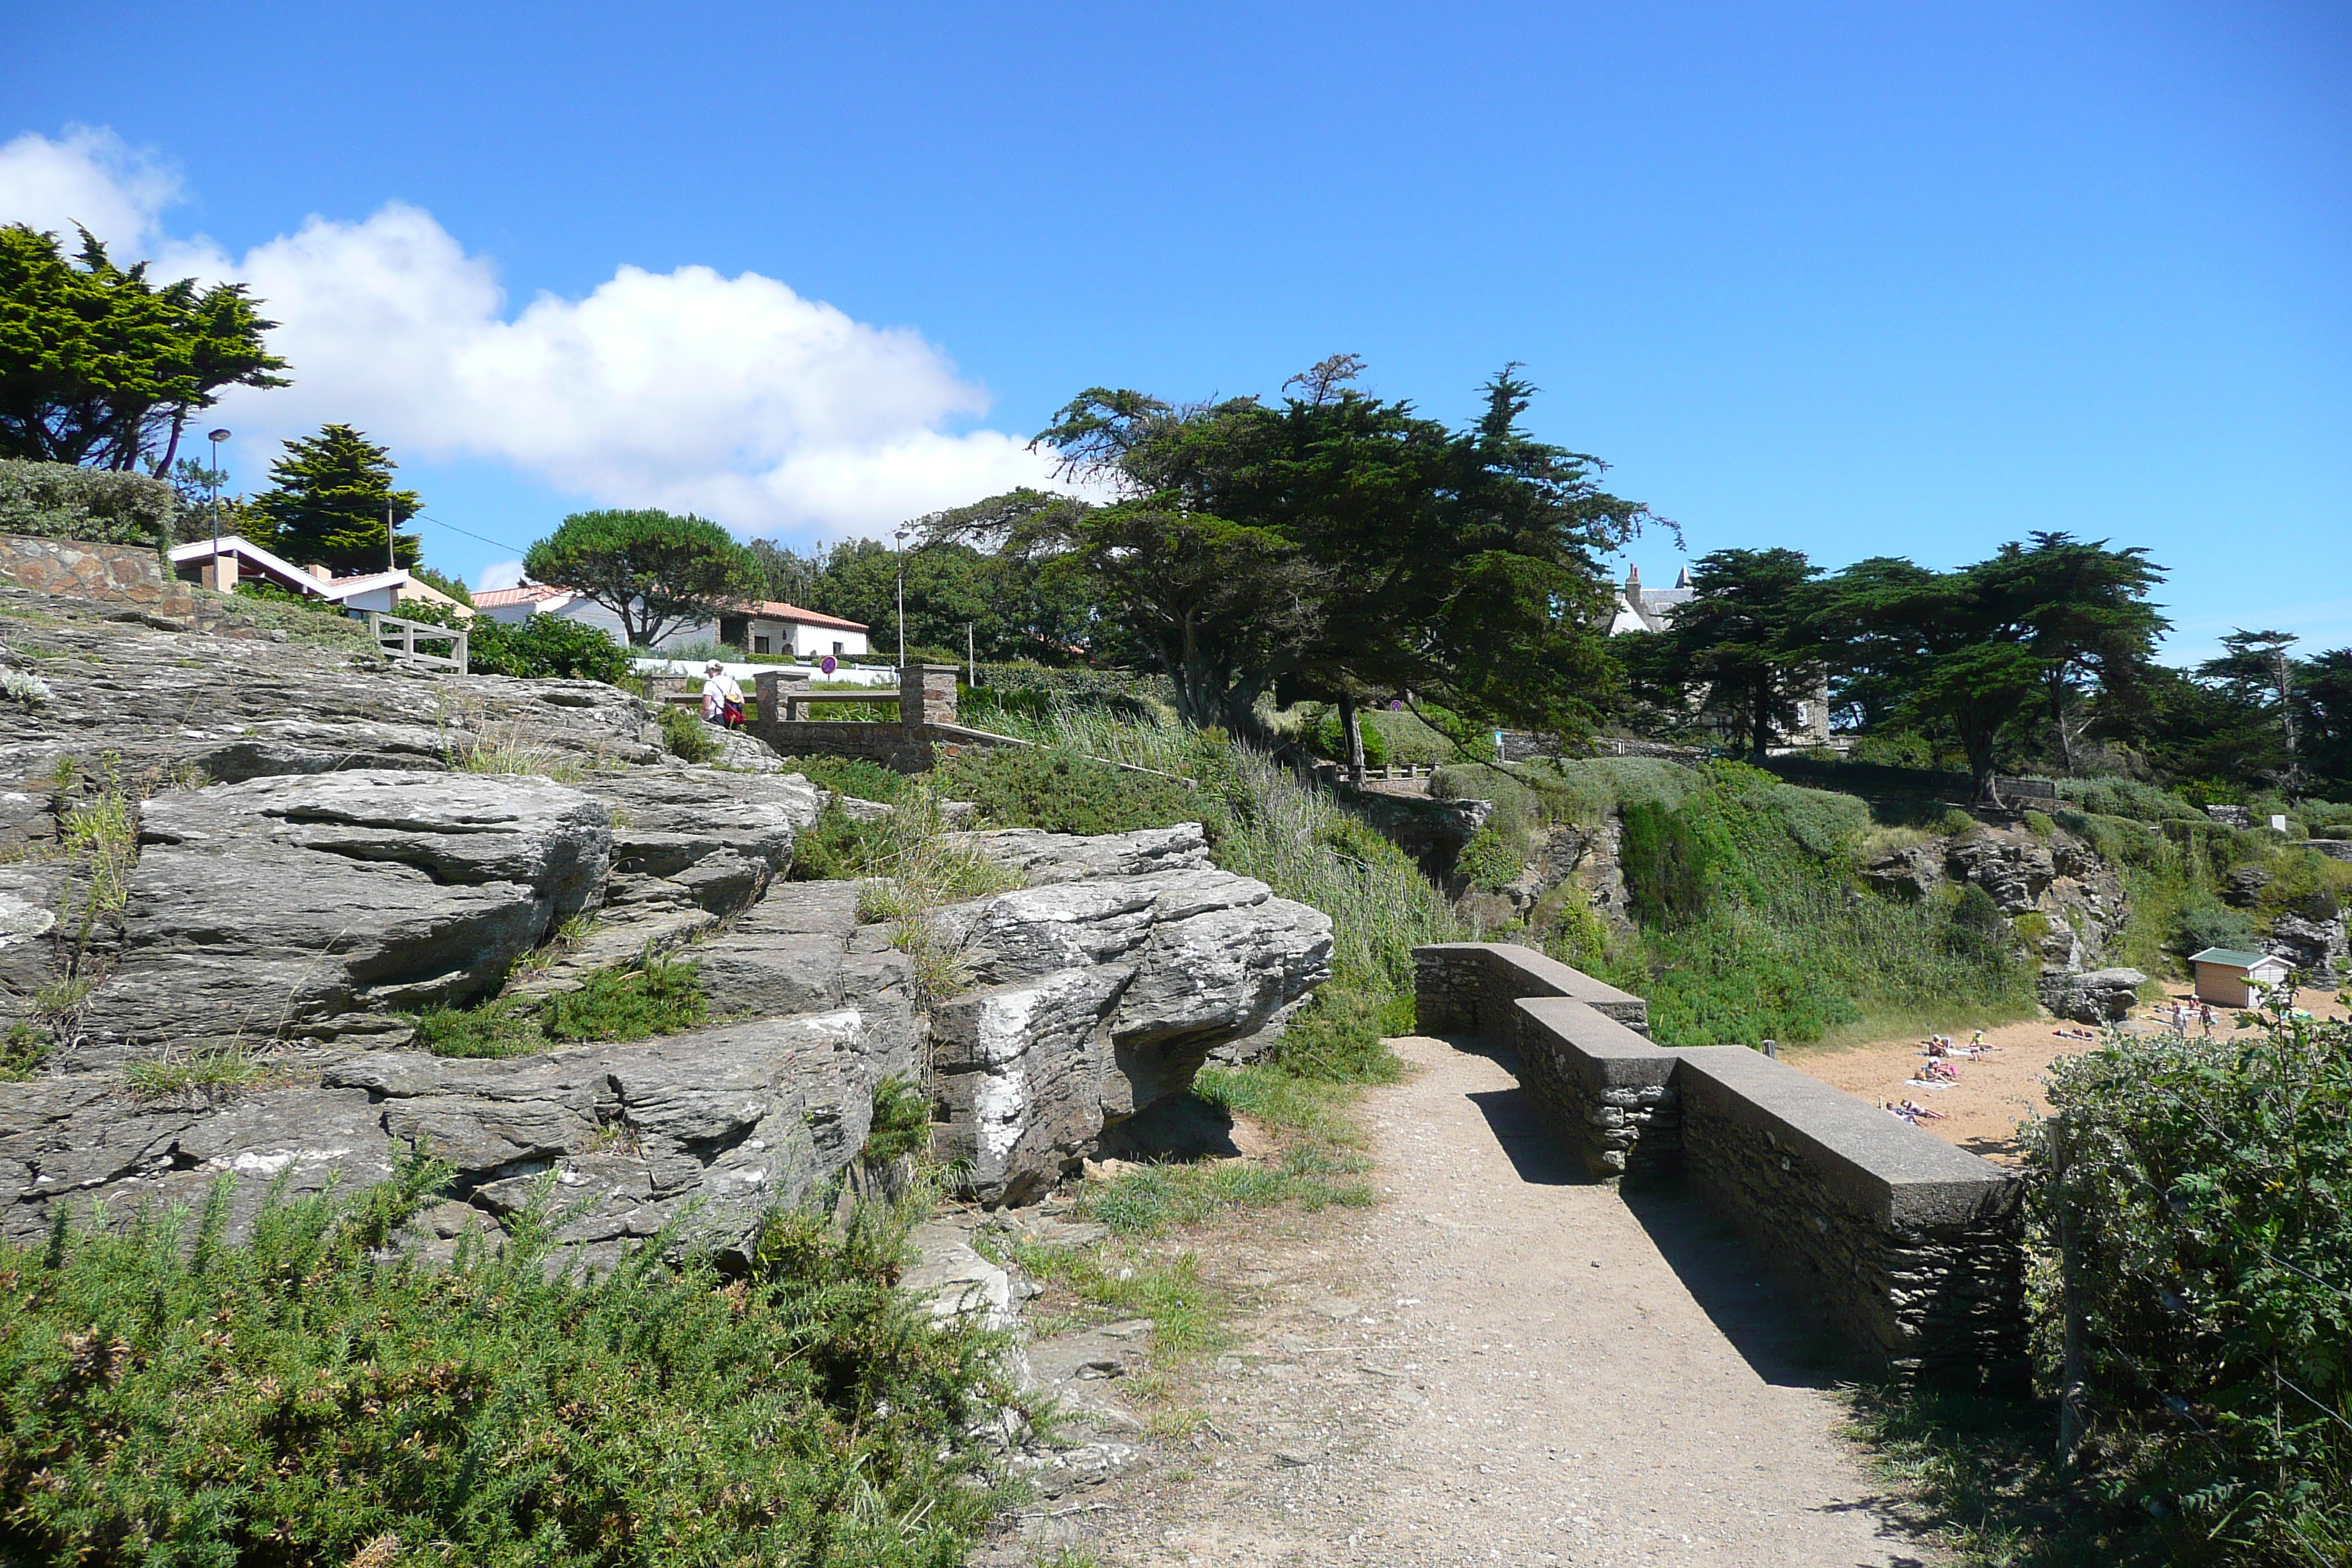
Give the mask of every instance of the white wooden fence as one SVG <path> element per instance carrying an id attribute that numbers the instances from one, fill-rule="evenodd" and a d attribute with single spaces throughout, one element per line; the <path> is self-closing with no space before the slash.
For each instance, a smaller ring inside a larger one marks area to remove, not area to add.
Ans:
<path id="1" fill-rule="evenodd" d="M 366 623 L 378 646 L 394 662 L 415 668 L 453 671 L 461 674 L 468 673 L 468 634 L 465 631 L 372 611 L 366 613 Z M 450 645 L 446 656 L 418 651 L 417 644 L 420 639 L 429 642 L 438 640 Z"/>

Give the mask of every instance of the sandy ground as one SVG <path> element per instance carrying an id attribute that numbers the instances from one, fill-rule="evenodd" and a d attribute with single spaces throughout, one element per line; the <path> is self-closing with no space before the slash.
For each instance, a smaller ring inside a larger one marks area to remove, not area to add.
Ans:
<path id="1" fill-rule="evenodd" d="M 1138 1467 L 1029 1522 L 1025 1553 L 1076 1545 L 1110 1568 L 1347 1563 L 1451 1568 L 1468 1563 L 1878 1568 L 1943 1561 L 1900 1527 L 1891 1499 L 1845 1439 L 1818 1346 L 1735 1237 L 1685 1199 L 1661 1194 L 1625 1199 L 1575 1174 L 1534 1119 L 1507 1067 L 1470 1044 L 1412 1037 L 1391 1044 L 1417 1070 L 1365 1101 L 1382 1200 L 1377 1210 L 1253 1216 L 1194 1242 L 1209 1272 L 1243 1298 L 1242 1346 L 1180 1378 L 1175 1396 L 1208 1417 L 1192 1436 L 1149 1443 Z"/>
<path id="2" fill-rule="evenodd" d="M 1925 1063 L 1924 1042 L 1920 1037 L 1885 1041 L 1843 1049 L 1790 1048 L 1782 1059 L 1824 1081 L 1874 1104 L 1906 1099 L 1946 1115 L 1920 1121 L 1923 1128 L 1990 1159 L 2012 1163 L 2018 1157 L 2018 1123 L 2048 1114 L 2043 1078 L 2052 1061 L 2063 1055 L 2093 1047 L 2097 1042 L 2061 1037 L 2056 1031 L 2084 1027 L 2059 1020 L 2042 1019 L 1999 1026 L 1985 1032 L 1985 1042 L 1999 1048 L 1990 1057 L 1958 1061 L 1959 1081 L 1943 1089 L 1924 1089 L 1909 1081 Z M 2307 989 L 2298 994 L 2298 1005 L 2322 1017 L 2343 1017 L 2347 1012 L 2331 993 Z M 2144 1032 L 2169 1032 L 2169 1024 L 2158 1021 L 2158 1005 L 2141 1008 L 2126 1026 Z M 2227 1033 L 2233 1015 L 2216 1009 L 2216 1033 Z M 1957 1043 L 1968 1045 L 1974 1031 L 1957 1028 L 1949 1032 Z M 2190 998 L 2189 987 L 2168 986 L 2167 997 Z"/>

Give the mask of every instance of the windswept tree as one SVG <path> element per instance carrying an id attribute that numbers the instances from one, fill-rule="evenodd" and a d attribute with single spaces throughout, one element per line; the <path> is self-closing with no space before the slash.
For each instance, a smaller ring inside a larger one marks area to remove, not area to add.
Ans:
<path id="1" fill-rule="evenodd" d="M 1646 509 L 1601 490 L 1598 460 L 1533 440 L 1519 425 L 1532 390 L 1510 367 L 1487 384 L 1483 416 L 1459 432 L 1351 386 L 1361 362 L 1343 354 L 1294 379 L 1278 406 L 1250 398 L 1181 406 L 1129 390 L 1091 388 L 1072 401 L 1035 443 L 1059 456 L 1064 478 L 1088 479 L 1114 492 L 1108 506 L 1025 490 L 923 521 L 927 536 L 980 538 L 1041 565 L 1047 580 L 1074 581 L 1167 672 L 1187 720 L 1255 734 L 1257 700 L 1272 693 L 1338 701 L 1359 758 L 1356 706 L 1368 695 L 1413 693 L 1477 718 L 1572 735 L 1589 727 L 1615 677 L 1604 643 L 1609 595 L 1598 563 L 1647 519 Z"/>
<path id="2" fill-rule="evenodd" d="M 262 319 L 242 284 L 200 285 L 191 278 L 156 285 L 148 279 L 144 262 L 124 268 L 113 263 L 102 243 L 83 229 L 78 254 L 66 256 L 56 235 L 18 224 L 0 226 L 0 457 L 169 475 L 190 419 L 230 386 L 286 386 L 283 360 L 268 353 L 263 335 L 278 323 Z"/>
<path id="3" fill-rule="evenodd" d="M 1727 717 L 1755 756 L 1763 756 L 1776 733 L 1786 732 L 1797 722 L 1799 703 L 1811 698 L 1821 680 L 1822 666 L 1815 638 L 1812 584 L 1822 572 L 1796 550 L 1719 550 L 1698 560 L 1692 572 L 1693 598 L 1676 607 L 1656 649 L 1665 667 L 1684 687 L 1706 686 L 1706 707 Z"/>
<path id="4" fill-rule="evenodd" d="M 2003 546 L 1992 558 L 1958 571 L 1938 573 L 1896 557 L 1857 562 L 1822 584 L 1815 630 L 1841 682 L 1842 694 L 1875 720 L 1948 726 L 1966 756 L 1979 798 L 1990 798 L 2001 733 L 2038 700 L 2047 700 L 2050 683 L 2084 668 L 2117 680 L 2135 659 L 2143 663 L 2164 623 L 2145 597 L 2162 574 L 2137 549 L 2116 551 L 2049 533 Z"/>
<path id="5" fill-rule="evenodd" d="M 569 588 L 615 613 L 632 646 L 655 646 L 663 636 L 687 624 L 718 618 L 722 612 L 764 595 L 764 575 L 751 554 L 715 521 L 652 510 L 607 510 L 573 514 L 525 554 L 524 572 L 536 582 Z"/>
<path id="6" fill-rule="evenodd" d="M 393 488 L 394 463 L 387 449 L 347 425 L 329 424 L 315 436 L 290 442 L 271 467 L 271 487 L 241 504 L 240 518 L 266 526 L 268 536 L 258 541 L 299 565 L 323 563 L 341 576 L 418 566 L 422 544 L 416 535 L 398 533 L 396 526 L 422 510 L 417 492 Z"/>

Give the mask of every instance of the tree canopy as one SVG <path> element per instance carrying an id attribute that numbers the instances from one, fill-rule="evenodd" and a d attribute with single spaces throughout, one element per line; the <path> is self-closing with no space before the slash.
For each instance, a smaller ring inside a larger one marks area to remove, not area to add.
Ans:
<path id="1" fill-rule="evenodd" d="M 387 450 L 347 425 L 329 424 L 316 435 L 289 443 L 271 468 L 271 487 L 241 504 L 239 518 L 267 527 L 268 538 L 258 541 L 299 566 L 323 563 L 340 576 L 418 566 L 422 547 L 418 537 L 392 531 L 422 510 L 417 492 L 393 489 L 394 464 Z M 387 559 L 387 532 L 392 532 L 391 560 Z"/>
<path id="2" fill-rule="evenodd" d="M 1675 610 L 1657 650 L 1671 679 L 1678 687 L 1706 686 L 1706 706 L 1725 716 L 1756 755 L 1763 755 L 1775 735 L 1794 727 L 1798 703 L 1811 696 L 1823 670 L 1814 633 L 1818 569 L 1797 550 L 1720 550 L 1699 559 L 1692 573 L 1693 597 Z"/>
<path id="3" fill-rule="evenodd" d="M 102 243 L 83 229 L 79 252 L 68 258 L 56 236 L 20 224 L 0 226 L 0 457 L 128 470 L 143 463 L 157 475 L 170 472 L 186 422 L 227 386 L 283 387 L 285 361 L 268 353 L 263 335 L 277 323 L 263 319 L 242 284 L 152 283 L 143 262 L 124 268 L 113 263 Z"/>
<path id="4" fill-rule="evenodd" d="M 1069 584 L 1048 584 L 1032 562 L 983 551 L 956 539 L 928 540 L 904 552 L 907 646 L 962 652 L 970 626 L 972 647 L 982 659 L 1065 663 L 1091 653 L 1116 658 L 1087 603 Z M 748 546 L 762 571 L 768 597 L 866 624 L 873 629 L 877 647 L 895 641 L 900 552 L 885 542 L 856 538 L 804 555 L 761 540 Z"/>
<path id="5" fill-rule="evenodd" d="M 656 510 L 607 510 L 572 514 L 547 538 L 533 544 L 526 554 L 523 570 L 532 580 L 573 590 L 616 614 L 632 646 L 650 646 L 681 625 L 715 618 L 724 611 L 761 596 L 766 584 L 756 560 L 719 524 L 694 515 L 679 516 Z"/>
<path id="6" fill-rule="evenodd" d="M 1649 517 L 1645 508 L 1601 490 L 1599 460 L 1533 440 L 1518 424 L 1533 390 L 1508 367 L 1486 385 L 1482 417 L 1460 431 L 1352 386 L 1361 362 L 1343 354 L 1294 379 L 1276 405 L 1252 397 L 1181 406 L 1129 389 L 1088 388 L 1034 442 L 1060 458 L 1063 478 L 1088 479 L 1113 491 L 1106 506 L 1025 489 L 923 521 L 926 537 L 986 540 L 1008 556 L 1036 563 L 1046 584 L 1073 585 L 1169 675 L 1186 719 L 1254 733 L 1259 697 L 1426 696 L 1459 712 L 1567 734 L 1589 726 L 1615 675 L 1603 644 L 1609 596 L 1597 563 Z"/>

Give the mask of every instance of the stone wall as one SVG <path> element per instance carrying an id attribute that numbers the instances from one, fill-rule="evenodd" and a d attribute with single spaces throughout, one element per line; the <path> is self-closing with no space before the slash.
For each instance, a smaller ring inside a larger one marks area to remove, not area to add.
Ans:
<path id="1" fill-rule="evenodd" d="M 194 589 L 165 574 L 153 546 L 0 535 L 0 576 L 34 591 L 135 607 L 161 616 L 182 620 L 192 619 L 197 607 Z"/>
<path id="2" fill-rule="evenodd" d="M 1680 1098 L 1673 1078 L 1677 1058 L 1588 1005 L 1561 996 L 1540 996 L 1515 1001 L 1519 1079 L 1556 1133 L 1596 1179 L 1667 1174 L 1681 1167 Z"/>
<path id="3" fill-rule="evenodd" d="M 1415 949 L 1417 1015 L 1421 1028 L 1429 1033 L 1472 1032 L 1516 1047 L 1520 1024 L 1513 1004 L 1523 996 L 1565 996 L 1580 1002 L 1640 1035 L 1648 1032 L 1646 1002 L 1528 948 L 1505 943 L 1466 942 L 1436 944 Z"/>
<path id="4" fill-rule="evenodd" d="M 1527 949 L 1484 943 L 1447 943 L 1416 949 L 1418 1023 L 1427 1032 L 1474 1030 L 1516 1051 L 1521 1085 L 1545 1121 L 1594 1179 L 1682 1175 L 1693 1191 L 1736 1225 L 1770 1268 L 1795 1279 L 1864 1357 L 1906 1373 L 1969 1380 L 2012 1373 L 2023 1364 L 2025 1327 L 2020 1178 L 1779 1062 L 1740 1047 L 1661 1048 L 1617 1016 L 1640 1001 Z"/>
<path id="5" fill-rule="evenodd" d="M 864 758 L 905 773 L 927 771 L 940 754 L 951 755 L 968 747 L 1021 746 L 1028 742 L 961 726 L 959 721 L 955 666 L 911 664 L 903 669 L 898 697 L 899 721 L 829 721 L 815 717 L 827 704 L 810 702 L 811 677 L 804 669 L 764 670 L 754 679 L 759 715 L 744 728 L 784 756 L 835 755 Z"/>

